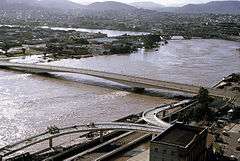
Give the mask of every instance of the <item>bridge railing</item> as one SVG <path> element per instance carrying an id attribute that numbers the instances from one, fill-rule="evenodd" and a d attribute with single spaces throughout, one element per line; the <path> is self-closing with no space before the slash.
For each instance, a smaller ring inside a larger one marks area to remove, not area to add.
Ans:
<path id="1" fill-rule="evenodd" d="M 116 122 L 112 123 L 104 122 L 106 123 L 97 123 L 89 125 L 79 125 L 68 127 L 63 128 L 59 128 L 57 133 L 51 133 L 51 131 L 47 131 L 43 133 L 34 136 L 4 147 L 0 149 L 0 154 L 4 157 L 12 154 L 20 150 L 22 150 L 34 145 L 45 141 L 49 141 L 49 146 L 52 147 L 53 139 L 62 136 L 78 133 L 87 132 L 92 131 L 90 132 L 103 131 L 115 130 L 126 131 L 132 131 L 132 130 L 148 132 L 160 133 L 166 129 L 164 128 L 153 126 L 139 124 L 127 123 L 120 123 Z"/>

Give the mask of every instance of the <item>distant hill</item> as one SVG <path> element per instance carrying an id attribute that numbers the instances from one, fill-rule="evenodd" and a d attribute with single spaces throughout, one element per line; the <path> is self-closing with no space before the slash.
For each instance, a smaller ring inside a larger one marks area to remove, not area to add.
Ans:
<path id="1" fill-rule="evenodd" d="M 81 8 L 84 6 L 77 3 L 67 0 L 32 0 L 33 2 L 32 4 L 39 7 L 49 8 L 64 9 L 74 9 Z"/>
<path id="2" fill-rule="evenodd" d="M 157 11 L 163 12 L 167 12 L 184 13 L 207 13 L 224 14 L 240 14 L 240 1 L 213 1 L 208 3 L 202 4 L 189 4 L 182 7 L 166 7 L 159 10 Z"/>
<path id="3" fill-rule="evenodd" d="M 150 2 L 145 1 L 147 2 L 137 2 L 131 3 L 129 4 L 135 7 L 141 9 L 139 8 L 153 10 L 158 10 L 165 7 L 166 6 L 156 3 L 148 1 Z"/>
<path id="4" fill-rule="evenodd" d="M 89 5 L 84 8 L 98 11 L 105 11 L 109 10 L 118 11 L 130 11 L 137 10 L 137 8 L 133 6 L 125 4 L 125 3 L 118 2 L 112 1 L 108 1 L 104 2 L 96 2 Z"/>
<path id="5" fill-rule="evenodd" d="M 127 16 L 130 14 L 145 14 L 149 15 L 152 14 L 156 14 L 152 11 L 164 12 L 177 13 L 191 13 L 189 14 L 198 13 L 203 13 L 226 14 L 240 14 L 240 1 L 213 1 L 208 3 L 202 4 L 190 4 L 180 7 L 165 7 L 159 4 L 151 2 L 136 2 L 129 5 L 124 3 L 112 1 L 100 2 L 93 3 L 89 5 L 82 5 L 78 3 L 73 2 L 69 0 L 0 0 L 0 7 L 3 10 L 10 10 L 8 11 L 20 10 L 26 12 L 29 10 L 47 10 L 50 8 L 49 12 L 54 12 L 54 9 L 59 10 L 73 10 L 73 9 L 81 11 L 83 13 L 96 13 L 96 11 L 103 11 L 111 12 L 117 16 L 119 12 L 120 12 Z"/>
<path id="6" fill-rule="evenodd" d="M 68 0 L 0 0 L 0 6 L 13 7 L 17 8 L 19 7 L 23 7 L 23 6 L 27 8 L 35 7 L 42 8 L 66 9 L 74 9 L 81 8 L 84 6 L 79 4 Z"/>

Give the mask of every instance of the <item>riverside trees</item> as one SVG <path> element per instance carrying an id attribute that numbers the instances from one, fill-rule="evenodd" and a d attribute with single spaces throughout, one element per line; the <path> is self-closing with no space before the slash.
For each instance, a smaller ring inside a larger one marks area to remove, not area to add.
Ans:
<path id="1" fill-rule="evenodd" d="M 209 105 L 212 99 L 210 98 L 208 90 L 202 87 L 201 87 L 197 96 L 197 99 L 199 103 L 195 108 L 194 111 L 194 118 L 192 118 L 196 121 L 199 121 L 204 119 L 207 120 L 211 119 L 211 108 L 210 110 Z"/>

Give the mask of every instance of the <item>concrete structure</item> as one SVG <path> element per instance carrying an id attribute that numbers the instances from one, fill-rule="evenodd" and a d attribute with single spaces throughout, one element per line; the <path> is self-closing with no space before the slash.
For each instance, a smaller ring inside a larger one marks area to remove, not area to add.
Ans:
<path id="1" fill-rule="evenodd" d="M 156 108 L 152 108 L 147 110 L 143 112 L 142 117 L 142 119 L 148 123 L 149 124 L 162 127 L 166 127 L 166 128 L 170 127 L 170 123 L 165 122 L 158 117 L 157 115 L 162 112 L 166 112 L 168 110 L 173 109 L 180 106 L 183 106 L 192 102 L 192 100 L 188 99 L 190 100 L 184 100 L 173 104 L 167 105 L 162 105 Z M 163 117 L 165 117 L 164 115 L 166 114 L 163 114 Z M 187 107 L 189 107 L 188 105 Z"/>
<path id="2" fill-rule="evenodd" d="M 179 83 L 156 80 L 145 78 L 119 74 L 107 72 L 92 70 L 77 68 L 72 68 L 57 66 L 40 65 L 34 64 L 27 64 L 13 63 L 0 61 L 0 68 L 11 68 L 21 70 L 25 72 L 45 73 L 50 72 L 59 72 L 74 73 L 92 76 L 95 77 L 101 78 L 119 83 L 128 85 L 132 87 L 146 88 L 165 89 L 169 90 L 178 91 L 195 94 L 198 94 L 200 87 L 198 86 Z M 236 92 L 220 90 L 221 89 L 206 88 L 209 92 L 209 96 L 228 98 L 232 98 L 237 96 Z"/>
<path id="3" fill-rule="evenodd" d="M 97 132 L 113 130 L 126 131 L 141 131 L 151 133 L 159 133 L 163 132 L 166 128 L 154 126 L 139 124 L 128 123 L 114 122 L 103 122 L 101 123 L 94 123 L 87 125 L 77 125 L 69 127 L 59 128 L 55 127 L 55 126 L 50 128 L 45 132 L 36 135 L 26 139 L 4 147 L 0 148 L 0 157 L 5 157 L 32 146 L 36 144 L 41 143 L 45 141 L 49 141 L 49 146 L 50 148 L 54 147 L 53 143 L 53 139 L 61 136 L 79 133 L 88 132 Z"/>
<path id="4" fill-rule="evenodd" d="M 207 129 L 189 126 L 177 123 L 175 125 L 171 127 L 161 134 L 152 140 L 150 146 L 150 161 L 205 161 L 206 154 L 206 150 L 207 136 L 208 132 Z"/>

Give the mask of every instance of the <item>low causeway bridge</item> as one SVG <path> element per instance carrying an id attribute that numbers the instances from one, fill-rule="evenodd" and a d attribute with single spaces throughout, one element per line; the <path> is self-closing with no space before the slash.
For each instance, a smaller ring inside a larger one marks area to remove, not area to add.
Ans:
<path id="1" fill-rule="evenodd" d="M 29 64 L 15 63 L 0 61 L 0 68 L 4 68 L 15 69 L 20 70 L 26 72 L 41 73 L 56 72 L 73 73 L 86 75 L 101 78 L 115 82 L 128 85 L 132 87 L 148 88 L 163 89 L 175 91 L 185 92 L 188 93 L 196 94 L 198 93 L 200 88 L 199 86 L 191 85 L 180 83 L 165 81 L 159 80 L 155 80 L 147 78 L 133 76 L 114 73 L 99 71 L 86 69 L 78 68 L 73 68 L 58 66 L 43 65 L 35 64 Z M 206 88 L 209 92 L 209 95 L 214 97 L 231 98 L 235 97 L 236 95 L 234 92 L 226 91 L 220 89 Z"/>

